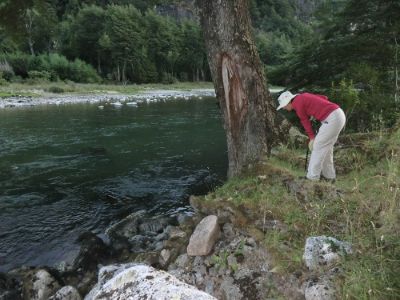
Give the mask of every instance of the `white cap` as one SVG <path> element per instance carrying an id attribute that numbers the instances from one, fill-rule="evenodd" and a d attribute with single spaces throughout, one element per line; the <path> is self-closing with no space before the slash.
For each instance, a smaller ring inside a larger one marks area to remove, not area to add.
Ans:
<path id="1" fill-rule="evenodd" d="M 289 104 L 292 99 L 297 96 L 297 94 L 293 94 L 289 91 L 286 91 L 282 93 L 278 98 L 279 105 L 277 109 L 278 110 L 284 107 L 288 104 Z"/>

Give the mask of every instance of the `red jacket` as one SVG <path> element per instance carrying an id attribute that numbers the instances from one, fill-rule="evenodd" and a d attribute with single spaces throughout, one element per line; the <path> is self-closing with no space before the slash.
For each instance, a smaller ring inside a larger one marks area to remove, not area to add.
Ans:
<path id="1" fill-rule="evenodd" d="M 296 96 L 292 101 L 292 106 L 299 118 L 306 132 L 310 139 L 314 139 L 315 137 L 310 120 L 310 117 L 313 117 L 320 122 L 326 119 L 332 111 L 333 111 L 340 107 L 337 104 L 330 102 L 326 96 L 308 93 L 301 93 Z"/>

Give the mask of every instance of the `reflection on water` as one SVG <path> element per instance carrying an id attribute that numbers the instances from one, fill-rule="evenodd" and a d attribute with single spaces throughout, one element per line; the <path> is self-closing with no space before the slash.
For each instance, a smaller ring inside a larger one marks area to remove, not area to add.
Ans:
<path id="1" fill-rule="evenodd" d="M 112 223 L 137 210 L 145 208 L 149 212 L 155 214 L 169 214 L 187 210 L 187 195 L 205 193 L 224 179 L 227 167 L 226 144 L 220 114 L 213 98 L 207 99 L 175 100 L 159 103 L 142 104 L 137 107 L 123 106 L 118 108 L 105 105 L 103 110 L 94 105 L 43 106 L 26 109 L 2 110 L 0 116 L 0 272 L 24 264 L 34 265 L 41 264 L 51 265 L 68 257 L 72 251 L 76 250 L 75 239 L 82 231 L 87 230 L 100 234 Z"/>

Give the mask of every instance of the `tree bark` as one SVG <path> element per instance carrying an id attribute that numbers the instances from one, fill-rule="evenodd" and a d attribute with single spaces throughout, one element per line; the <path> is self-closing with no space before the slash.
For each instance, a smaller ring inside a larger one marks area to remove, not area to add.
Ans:
<path id="1" fill-rule="evenodd" d="M 398 57 L 399 47 L 398 42 L 396 36 L 394 37 L 395 45 L 395 102 L 397 105 L 399 98 L 398 100 L 399 84 L 398 65 Z"/>
<path id="2" fill-rule="evenodd" d="M 280 133 L 278 117 L 263 74 L 262 65 L 253 40 L 251 30 L 251 24 L 247 0 L 196 0 L 199 11 L 211 73 L 217 97 L 223 112 L 224 122 L 227 138 L 229 168 L 228 173 L 229 177 L 240 174 L 246 167 L 259 160 L 269 153 L 271 145 L 278 138 Z"/>
<path id="3" fill-rule="evenodd" d="M 34 43 L 33 38 L 33 26 L 35 11 L 31 9 L 26 9 L 25 14 L 25 27 L 27 32 L 28 38 L 27 36 L 29 48 L 32 56 L 36 55 L 35 54 L 34 47 L 33 48 Z"/>

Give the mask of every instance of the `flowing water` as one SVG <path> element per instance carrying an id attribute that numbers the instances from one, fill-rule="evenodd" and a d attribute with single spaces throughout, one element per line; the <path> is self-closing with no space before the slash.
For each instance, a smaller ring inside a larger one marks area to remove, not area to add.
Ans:
<path id="1" fill-rule="evenodd" d="M 23 265 L 52 265 L 64 259 L 77 247 L 75 240 L 86 229 L 100 235 L 111 224 L 140 209 L 145 209 L 150 213 L 156 215 L 190 211 L 187 200 L 189 195 L 205 193 L 224 180 L 227 169 L 226 143 L 220 114 L 215 98 L 193 99 L 181 99 L 140 104 L 136 107 L 104 105 L 104 109 L 99 109 L 98 105 L 86 104 L 39 106 L 29 108 L 0 110 L 0 272 Z"/>

